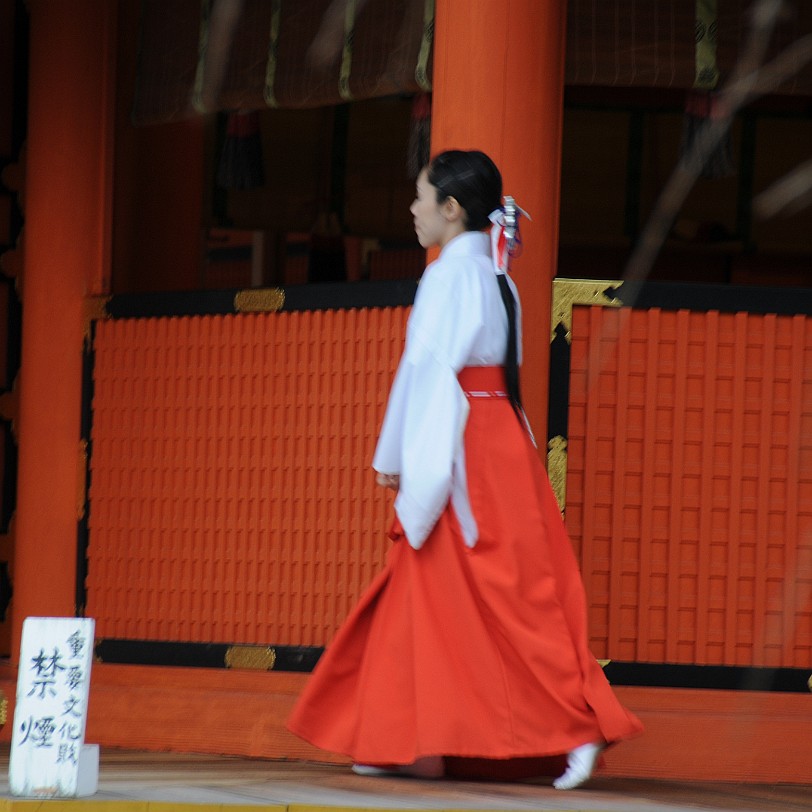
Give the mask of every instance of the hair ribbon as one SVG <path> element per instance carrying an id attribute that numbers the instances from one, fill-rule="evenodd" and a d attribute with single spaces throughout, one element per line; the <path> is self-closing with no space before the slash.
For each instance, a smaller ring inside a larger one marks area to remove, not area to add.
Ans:
<path id="1" fill-rule="evenodd" d="M 519 207 L 512 196 L 505 196 L 503 205 L 490 214 L 489 218 L 493 225 L 490 231 L 492 255 L 495 270 L 497 274 L 505 274 L 510 272 L 510 260 L 520 253 L 521 241 L 519 222 L 521 215 L 531 220 L 528 213 Z"/>

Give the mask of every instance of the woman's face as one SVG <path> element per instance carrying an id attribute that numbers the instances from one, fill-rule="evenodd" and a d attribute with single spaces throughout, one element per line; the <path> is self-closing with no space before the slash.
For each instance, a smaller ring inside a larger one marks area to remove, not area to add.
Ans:
<path id="1" fill-rule="evenodd" d="M 463 230 L 452 211 L 456 202 L 452 206 L 448 199 L 442 203 L 437 203 L 437 190 L 429 181 L 425 168 L 418 177 L 416 197 L 410 208 L 414 221 L 414 227 L 420 245 L 424 248 L 428 248 L 437 245 L 442 248 L 450 239 Z"/>

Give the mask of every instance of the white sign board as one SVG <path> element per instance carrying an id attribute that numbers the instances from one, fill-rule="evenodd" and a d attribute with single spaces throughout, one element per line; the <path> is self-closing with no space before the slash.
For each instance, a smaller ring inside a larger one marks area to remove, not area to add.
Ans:
<path id="1" fill-rule="evenodd" d="M 76 797 L 95 794 L 98 780 L 98 745 L 84 745 L 95 628 L 94 620 L 82 618 L 32 618 L 25 619 L 23 627 L 9 767 L 10 788 L 12 795 L 41 798 Z"/>

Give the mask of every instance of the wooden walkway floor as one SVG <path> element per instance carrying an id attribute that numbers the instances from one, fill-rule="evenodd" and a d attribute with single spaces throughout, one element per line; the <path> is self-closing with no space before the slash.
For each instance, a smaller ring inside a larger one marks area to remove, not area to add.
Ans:
<path id="1" fill-rule="evenodd" d="M 79 801 L 25 801 L 10 797 L 8 783 L 8 747 L 0 751 L 0 812 L 21 810 L 113 812 L 231 812 L 265 808 L 284 812 L 321 812 L 357 810 L 554 810 L 561 812 L 692 812 L 731 810 L 738 812 L 793 812 L 812 809 L 812 786 L 775 786 L 639 780 L 596 777 L 586 788 L 565 793 L 554 790 L 545 782 L 502 783 L 394 778 L 367 778 L 354 775 L 347 767 L 295 762 L 284 762 L 228 757 L 102 750 L 98 794 Z"/>

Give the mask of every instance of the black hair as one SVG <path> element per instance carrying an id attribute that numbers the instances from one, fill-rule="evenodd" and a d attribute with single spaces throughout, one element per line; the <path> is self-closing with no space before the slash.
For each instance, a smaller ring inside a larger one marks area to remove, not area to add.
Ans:
<path id="1" fill-rule="evenodd" d="M 517 332 L 516 301 L 508 284 L 506 275 L 501 273 L 496 275 L 501 295 L 508 317 L 508 338 L 505 365 L 506 388 L 509 400 L 521 423 L 524 424 L 523 410 L 520 391 L 518 359 L 518 341 Z"/>
<path id="2" fill-rule="evenodd" d="M 429 183 L 437 189 L 437 202 L 441 203 L 449 197 L 455 198 L 466 214 L 465 223 L 466 229 L 470 231 L 480 231 L 488 226 L 490 213 L 501 205 L 502 197 L 502 180 L 500 172 L 494 163 L 485 153 L 478 151 L 449 150 L 440 153 L 431 160 L 427 168 L 427 176 Z"/>
<path id="3" fill-rule="evenodd" d="M 479 231 L 490 225 L 489 215 L 502 204 L 502 177 L 494 162 L 482 151 L 449 150 L 440 153 L 431 160 L 427 167 L 427 178 L 430 184 L 436 188 L 437 202 L 442 203 L 449 197 L 455 198 L 466 214 L 465 225 L 467 231 Z M 508 316 L 508 338 L 505 362 L 505 373 L 507 394 L 513 408 L 523 425 L 524 421 L 519 381 L 516 301 L 504 274 L 496 274 L 501 296 Z"/>

